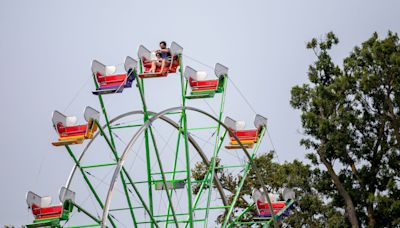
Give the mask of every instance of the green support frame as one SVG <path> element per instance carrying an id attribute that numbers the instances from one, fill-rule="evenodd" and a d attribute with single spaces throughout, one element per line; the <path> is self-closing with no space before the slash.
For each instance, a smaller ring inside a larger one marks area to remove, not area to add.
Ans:
<path id="1" fill-rule="evenodd" d="M 114 139 L 111 126 L 110 125 L 109 120 L 104 102 L 101 94 L 98 95 L 98 97 L 101 108 L 105 119 L 110 139 L 111 143 L 110 147 L 115 148 L 116 148 Z M 123 174 L 121 170 L 121 180 L 123 187 L 125 196 L 127 200 L 129 207 L 129 208 L 133 208 L 132 203 L 128 193 L 128 190 L 126 184 L 124 173 Z M 134 227 L 137 227 L 136 219 L 134 213 L 133 209 L 130 209 L 130 212 L 132 220 Z M 114 150 L 113 149 L 113 154 L 116 162 L 118 162 L 119 158 L 118 153 Z M 96 75 L 92 74 L 93 78 L 96 89 L 97 91 L 99 87 L 96 80 Z M 102 130 L 101 126 L 97 123 L 95 124 L 98 124 L 98 128 Z M 136 74 L 136 69 L 133 69 L 133 73 Z M 102 136 L 105 136 L 104 132 Z"/>
<path id="2" fill-rule="evenodd" d="M 247 175 L 252 167 L 251 165 L 256 154 L 261 143 L 261 140 L 264 136 L 266 130 L 264 126 L 263 129 L 262 129 L 259 137 L 259 141 L 257 143 L 250 156 L 251 158 L 252 159 L 248 162 L 242 175 L 242 178 L 239 184 L 239 186 L 237 186 L 231 205 L 223 223 L 223 227 L 225 227 L 228 225 L 228 221 L 230 220 L 231 213 L 232 214 L 242 188 Z"/>
<path id="3" fill-rule="evenodd" d="M 111 201 L 103 202 L 90 180 L 86 169 L 91 169 L 121 165 L 123 166 L 113 176 L 119 175 L 128 207 L 111 209 L 109 212 L 116 211 L 129 210 L 133 228 L 143 224 L 148 224 L 151 228 L 159 227 L 159 223 L 165 223 L 166 228 L 170 223 L 178 227 L 182 224 L 186 227 L 194 228 L 196 223 L 202 223 L 204 227 L 207 227 L 210 210 L 226 210 L 226 216 L 221 227 L 230 227 L 243 224 L 239 219 L 252 208 L 254 204 L 242 211 L 238 216 L 234 216 L 233 211 L 247 175 L 253 166 L 253 159 L 258 150 L 266 129 L 261 130 L 259 140 L 251 153 L 246 152 L 249 159 L 247 165 L 223 165 L 217 166 L 217 159 L 229 130 L 221 131 L 221 124 L 227 129 L 222 122 L 225 100 L 225 95 L 228 78 L 227 74 L 220 76 L 218 88 L 212 96 L 199 95 L 195 97 L 187 96 L 188 88 L 188 83 L 183 74 L 183 63 L 182 54 L 178 53 L 179 70 L 181 89 L 181 98 L 182 106 L 177 109 L 171 109 L 164 115 L 179 115 L 179 123 L 173 167 L 172 171 L 164 169 L 158 148 L 157 142 L 151 125 L 144 129 L 144 135 L 146 155 L 146 163 L 147 177 L 145 181 L 134 181 L 123 165 L 116 147 L 113 130 L 127 128 L 141 127 L 157 114 L 149 112 L 145 97 L 144 78 L 137 78 L 136 83 L 142 103 L 143 117 L 143 124 L 123 124 L 111 126 L 102 95 L 97 94 L 105 122 L 104 129 L 97 120 L 93 121 L 99 127 L 99 134 L 103 137 L 112 153 L 114 160 L 108 163 L 90 164 L 82 166 L 69 146 L 65 146 L 68 152 L 100 207 L 104 210 L 104 218 L 98 218 L 76 204 L 73 205 L 96 223 L 84 225 L 78 227 L 104 227 L 105 223 L 110 223 L 112 227 L 116 227 L 116 218 L 108 212 L 109 206 Z M 192 180 L 191 171 L 189 144 L 189 131 L 215 130 L 215 142 L 210 161 L 207 160 L 208 169 L 203 180 Z M 191 109 L 186 104 L 186 99 L 203 98 L 209 98 L 220 93 L 221 97 L 218 116 L 212 118 L 218 121 L 216 126 L 189 128 L 186 111 Z M 228 204 L 223 193 L 223 205 L 211 205 L 211 200 L 213 185 L 220 182 L 215 181 L 217 169 L 238 168 L 243 169 L 242 179 L 236 189 L 232 201 Z M 175 191 L 167 186 L 176 181 L 187 181 L 187 212 L 178 212 L 174 206 L 172 198 Z M 153 186 L 156 183 L 161 183 L 168 200 L 167 212 L 163 214 L 154 214 Z M 150 218 L 139 222 L 135 215 L 135 209 L 144 209 Z M 147 184 L 148 196 L 147 201 L 140 193 L 137 184 Z M 185 169 L 178 170 L 178 156 L 182 154 L 185 158 Z M 279 218 L 283 212 L 279 212 L 270 221 L 256 222 L 269 226 Z M 152 173 L 151 161 L 156 157 L 159 173 Z M 194 198 L 191 185 L 201 183 L 199 190 Z M 140 202 L 138 207 L 132 204 L 132 196 L 137 196 Z M 204 211 L 204 217 L 195 218 L 194 211 Z M 176 180 L 178 172 L 186 174 L 186 179 Z M 152 175 L 161 175 L 161 180 L 153 180 Z M 93 78 L 96 89 L 100 88 L 93 73 Z M 206 201 L 200 206 L 200 200 L 202 196 L 206 196 Z M 141 59 L 139 65 L 139 71 L 143 74 L 143 67 Z M 173 176 L 170 180 L 166 178 L 167 174 Z M 180 148 L 183 142 L 184 149 Z M 239 142 L 240 146 L 244 146 Z"/>
<path id="4" fill-rule="evenodd" d="M 167 218 L 164 222 L 169 225 L 169 220 L 170 212 L 172 212 L 173 221 L 177 228 L 182 221 L 178 221 L 176 213 L 174 208 L 172 204 L 172 197 L 173 191 L 167 188 L 167 182 L 165 174 L 159 154 L 155 137 L 150 126 L 149 130 L 146 129 L 144 133 L 145 137 L 146 158 L 148 191 L 151 210 L 153 213 L 153 191 L 152 186 L 154 182 L 152 179 L 151 163 L 150 165 L 151 157 L 149 131 L 153 145 L 153 147 L 162 178 L 162 182 L 168 199 L 168 212 L 166 216 Z M 148 120 L 151 115 L 148 113 L 146 99 L 145 101 L 144 83 L 144 79 L 141 78 L 137 80 L 137 86 L 141 98 L 144 116 L 144 123 Z M 172 181 L 175 181 L 176 167 L 177 162 L 178 150 L 180 138 L 178 138 L 177 152 L 175 156 L 174 169 L 172 173 L 173 175 Z M 182 57 L 183 56 L 179 55 L 180 68 L 179 73 L 183 79 L 182 64 Z M 183 109 L 183 111 L 179 113 L 171 113 L 174 114 L 180 114 L 181 123 L 185 121 L 186 118 Z M 186 156 L 188 156 L 188 147 L 187 136 L 185 136 Z M 191 193 L 190 172 L 190 165 L 189 168 L 189 178 L 187 178 L 190 191 Z M 140 67 L 140 73 L 143 73 L 143 68 L 142 61 L 139 61 Z M 192 225 L 192 218 L 188 220 Z M 188 206 L 190 212 L 191 210 L 191 206 Z M 151 227 L 154 225 L 150 222 Z M 182 125 L 186 126 L 186 122 Z M 192 215 L 192 212 L 188 213 Z M 179 128 L 179 133 L 181 130 Z M 180 137 L 180 134 L 177 135 Z M 184 103 L 184 95 L 183 98 Z M 188 204 L 191 205 L 191 203 Z"/>

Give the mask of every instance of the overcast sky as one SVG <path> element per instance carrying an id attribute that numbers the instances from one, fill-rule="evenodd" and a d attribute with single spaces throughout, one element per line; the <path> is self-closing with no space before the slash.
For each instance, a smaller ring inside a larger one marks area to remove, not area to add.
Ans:
<path id="1" fill-rule="evenodd" d="M 21 225 L 31 222 L 32 217 L 26 208 L 25 193 L 31 189 L 43 195 L 49 194 L 54 196 L 67 179 L 72 163 L 65 150 L 51 146 L 50 142 L 57 137 L 51 126 L 51 112 L 56 109 L 82 118 L 82 110 L 87 105 L 99 108 L 98 99 L 90 93 L 94 86 L 91 80 L 90 63 L 93 58 L 109 64 L 120 64 L 127 55 L 135 57 L 138 46 L 142 44 L 154 50 L 160 40 L 175 41 L 184 47 L 185 55 L 212 66 L 219 61 L 230 68 L 230 77 L 255 110 L 269 119 L 269 130 L 280 162 L 296 159 L 303 160 L 305 151 L 299 144 L 302 129 L 298 112 L 292 109 L 289 103 L 291 87 L 306 82 L 308 65 L 316 59 L 313 53 L 305 48 L 305 43 L 314 37 L 320 37 L 330 31 L 336 33 L 341 43 L 332 50 L 332 56 L 338 64 L 357 45 L 368 38 L 376 30 L 383 38 L 389 30 L 400 32 L 400 1 L 320 1 L 217 1 L 213 0 L 195 1 L 96 1 L 92 0 L 76 1 L 41 1 L 0 0 L 0 117 L 2 124 L 0 135 L 1 154 L 0 179 L 0 225 L 11 224 Z M 179 91 L 171 90 L 179 81 L 176 77 L 151 81 L 146 88 L 150 109 L 156 112 L 179 104 L 179 100 L 168 99 L 179 96 Z M 246 120 L 251 127 L 254 113 L 230 82 L 228 86 L 225 114 L 234 118 Z M 140 100 L 132 90 L 126 92 L 124 101 L 112 100 L 107 104 L 111 117 L 126 111 L 141 109 Z M 184 64 L 196 64 L 200 71 L 201 65 L 184 56 Z M 198 102 L 200 108 L 208 108 Z"/>

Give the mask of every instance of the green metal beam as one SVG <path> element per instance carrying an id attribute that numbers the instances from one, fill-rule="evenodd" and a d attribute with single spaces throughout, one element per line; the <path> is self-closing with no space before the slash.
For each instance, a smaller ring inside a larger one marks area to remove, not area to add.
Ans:
<path id="1" fill-rule="evenodd" d="M 75 203 L 72 204 L 78 209 L 78 212 L 82 212 L 92 219 L 99 224 L 96 225 L 100 226 L 101 225 L 101 221 L 93 215 L 77 204 Z"/>
<path id="2" fill-rule="evenodd" d="M 110 126 L 111 129 L 120 129 L 127 128 L 140 127 L 143 125 L 141 124 L 132 124 L 130 125 L 118 125 Z"/>
<path id="3" fill-rule="evenodd" d="M 107 113 L 102 96 L 100 93 L 98 96 L 101 107 L 104 117 L 106 121 L 107 126 L 109 135 L 111 139 L 113 145 L 115 145 L 114 139 L 113 138 L 112 131 L 110 127 L 109 121 Z M 99 87 L 99 84 L 98 86 L 96 79 L 96 77 L 93 73 L 93 79 L 96 87 L 96 91 Z M 101 128 L 101 126 L 98 127 Z"/>
<path id="4" fill-rule="evenodd" d="M 206 186 L 205 184 L 208 183 L 208 179 L 210 175 L 211 169 L 209 168 L 204 179 L 203 178 L 202 184 L 199 189 L 199 190 L 195 199 L 195 202 L 193 208 L 196 208 L 201 196 L 202 192 Z M 224 139 L 226 136 L 226 130 L 225 132 L 221 138 L 221 141 L 219 143 L 219 147 L 221 147 Z"/>
<path id="5" fill-rule="evenodd" d="M 145 202 L 143 198 L 140 194 L 139 190 L 137 188 L 134 184 L 131 184 L 131 185 L 133 188 L 144 208 L 146 210 L 150 217 L 152 222 L 151 221 L 152 226 L 155 225 L 157 227 L 159 227 L 157 223 L 157 222 L 153 216 L 153 213 L 149 208 Z M 127 175 L 128 181 L 131 183 L 133 183 L 133 181 L 129 175 Z M 126 170 L 123 166 L 122 168 L 125 174 L 126 173 L 128 172 Z M 138 224 L 140 223 L 135 223 Z"/>
<path id="6" fill-rule="evenodd" d="M 151 160 L 149 142 L 148 130 L 146 129 L 144 133 L 145 137 L 146 160 L 147 175 L 148 187 L 148 195 L 150 207 L 149 209 L 152 215 L 154 214 L 153 201 L 153 197 L 151 181 L 152 180 L 151 173 Z M 144 83 L 143 79 L 138 79 L 136 84 L 141 98 L 144 116 L 144 122 L 148 121 L 149 117 L 149 115 L 144 95 Z M 140 66 L 140 72 L 143 73 L 143 68 L 142 61 L 141 58 L 139 62 Z M 151 228 L 153 228 L 155 224 L 151 223 Z"/>
<path id="7" fill-rule="evenodd" d="M 193 128 L 188 128 L 188 131 L 193 131 L 204 130 L 215 129 L 219 127 L 217 126 L 211 126 L 207 127 L 203 127 Z"/>
<path id="8" fill-rule="evenodd" d="M 117 164 L 118 163 L 105 163 L 103 164 L 97 164 L 85 166 L 81 166 L 82 169 L 86 169 L 95 168 L 102 167 L 113 166 Z"/>
<path id="9" fill-rule="evenodd" d="M 188 134 L 187 119 L 185 107 L 186 103 L 185 102 L 188 83 L 187 81 L 185 82 L 183 74 L 183 68 L 182 57 L 180 53 L 178 57 L 180 65 L 179 70 L 181 82 L 182 107 L 182 110 L 181 119 L 183 123 L 184 143 L 185 149 L 186 167 L 187 175 L 186 173 L 188 184 L 187 190 L 188 200 L 188 209 L 189 217 L 188 222 L 190 226 L 190 228 L 193 228 L 193 209 L 192 198 L 191 177 L 190 156 L 189 150 L 188 139 Z"/>
<path id="10" fill-rule="evenodd" d="M 155 217 L 161 218 L 171 216 L 167 214 L 162 214 L 160 215 L 156 215 Z M 176 216 L 183 216 L 188 215 L 188 213 L 177 213 Z M 173 222 L 172 220 L 171 222 Z"/>
<path id="11" fill-rule="evenodd" d="M 197 219 L 193 220 L 178 220 L 178 223 L 190 223 L 199 222 L 203 222 L 206 220 L 204 219 Z M 166 220 L 158 220 L 156 221 L 161 223 L 162 222 L 171 223 L 175 223 L 174 221 Z M 138 224 L 148 224 L 151 222 L 149 221 L 141 221 L 143 222 L 138 222 Z"/>
<path id="12" fill-rule="evenodd" d="M 126 208 L 117 208 L 108 210 L 111 212 L 114 211 L 121 211 L 133 209 L 133 210 L 138 209 L 143 209 L 143 207 L 139 206 L 137 207 L 136 207 L 128 208 L 130 207 Z"/>
<path id="13" fill-rule="evenodd" d="M 173 167 L 173 173 L 172 178 L 173 182 L 175 180 L 177 165 L 179 153 L 179 149 L 181 136 L 182 120 L 181 122 L 182 118 L 181 116 L 179 123 L 178 133 L 178 137 L 176 146 L 175 157 Z M 171 207 L 171 205 L 168 205 L 167 214 L 167 222 L 168 220 L 169 222 L 169 218 Z M 165 224 L 165 228 L 167 228 L 168 224 L 168 222 Z M 171 194 L 173 194 L 173 190 L 172 189 L 170 190 Z M 186 173 L 186 170 L 184 170 L 183 173 Z"/>
<path id="14" fill-rule="evenodd" d="M 245 168 L 245 165 L 228 165 L 224 166 L 218 166 L 214 168 L 216 169 L 222 169 L 237 168 Z"/>
<path id="15" fill-rule="evenodd" d="M 235 223 L 239 221 L 239 219 L 251 209 L 253 208 L 255 204 L 253 203 L 250 205 L 237 216 L 231 224 L 228 224 L 228 227 L 230 227 L 235 224 Z"/>
<path id="16" fill-rule="evenodd" d="M 105 118 L 108 131 L 111 142 L 111 147 L 109 148 L 114 148 L 113 153 L 115 157 L 115 161 L 118 162 L 119 158 L 118 154 L 115 150 L 116 147 L 110 124 L 107 113 L 102 96 L 100 93 L 98 96 L 102 111 Z M 126 198 L 128 203 L 129 207 L 132 207 L 132 203 L 129 197 L 128 191 L 125 183 L 124 174 L 123 176 L 121 171 L 121 180 Z M 130 212 L 132 220 L 134 226 L 137 227 L 136 219 L 133 210 L 130 210 Z M 105 134 L 104 133 L 102 126 L 96 120 L 96 123 L 102 134 L 105 139 L 108 140 Z M 99 84 L 98 86 L 96 79 L 96 77 L 93 73 L 93 79 L 97 90 L 99 88 Z M 131 73 L 135 74 L 136 73 L 136 69 L 134 69 Z"/>
<path id="17" fill-rule="evenodd" d="M 164 172 L 164 174 L 173 174 L 180 173 L 184 173 L 187 171 L 185 170 L 180 170 L 178 171 L 172 171 Z M 162 173 L 152 173 L 152 175 L 159 175 Z"/>
<path id="18" fill-rule="evenodd" d="M 155 151 L 155 154 L 159 165 L 160 173 L 161 171 L 163 185 L 166 192 L 169 204 L 171 207 L 172 214 L 177 227 L 179 227 L 177 218 L 176 217 L 175 209 L 174 208 L 172 202 L 171 196 L 167 187 L 166 179 L 165 175 L 163 171 L 163 167 L 160 156 L 159 154 L 157 145 L 155 139 L 152 129 L 153 128 L 148 128 L 150 129 L 150 133 Z"/>
<path id="19" fill-rule="evenodd" d="M 102 202 L 100 198 L 90 181 L 85 172 L 80 165 L 80 164 L 76 157 L 73 153 L 71 149 L 68 145 L 65 145 L 66 148 L 69 154 L 72 158 L 76 165 L 79 169 L 82 175 L 90 190 L 93 194 L 100 207 L 103 209 L 104 208 L 104 204 Z M 108 218 L 110 222 L 113 227 L 117 227 L 116 226 L 113 220 L 109 214 Z"/>
<path id="20" fill-rule="evenodd" d="M 211 207 L 208 207 L 208 209 L 213 210 L 216 209 L 225 209 L 230 207 L 228 206 L 215 206 Z M 207 210 L 207 208 L 206 207 L 202 208 L 197 208 L 193 209 L 197 211 L 198 210 Z"/>
<path id="21" fill-rule="evenodd" d="M 249 160 L 246 166 L 240 182 L 236 189 L 236 191 L 234 197 L 232 201 L 231 206 L 225 218 L 223 225 L 223 227 L 226 227 L 231 215 L 233 211 L 237 201 L 239 197 L 240 192 L 243 186 L 245 180 L 251 168 L 251 165 L 253 161 L 255 155 L 261 143 L 261 139 L 262 139 L 265 133 L 265 126 L 261 131 L 259 139 L 259 141 L 256 146 L 253 150 Z"/>
<path id="22" fill-rule="evenodd" d="M 147 205 L 143 199 L 139 191 L 136 187 L 128 172 L 125 168 L 126 167 L 122 167 L 122 169 L 120 173 L 121 177 L 121 181 L 123 181 L 123 185 L 126 186 L 125 179 L 124 179 L 122 174 L 125 174 L 131 184 L 131 185 L 134 189 L 135 192 L 142 204 L 145 209 L 148 213 L 152 220 L 155 221 L 154 217 L 153 216 L 153 212 L 149 210 L 148 206 Z M 99 127 L 100 131 L 102 132 L 103 136 L 113 153 L 117 160 L 118 159 L 119 160 L 117 153 L 115 149 L 106 135 L 104 135 L 103 129 L 102 129 L 97 121 L 95 122 Z M 136 227 L 138 223 L 136 222 L 136 218 L 134 221 L 135 227 Z M 129 207 L 129 208 L 133 208 L 131 204 L 128 203 Z M 133 209 L 131 209 L 130 211 L 132 215 L 133 213 Z M 128 194 L 126 191 L 125 194 Z M 158 228 L 158 226 L 156 223 L 155 226 L 156 224 Z"/>
<path id="23" fill-rule="evenodd" d="M 275 216 L 278 218 L 289 208 L 294 204 L 294 200 L 292 198 L 290 201 L 286 203 L 285 207 L 280 210 Z"/>
<path id="24" fill-rule="evenodd" d="M 208 191 L 207 204 L 206 208 L 210 207 L 211 195 L 211 191 L 214 178 L 215 169 L 217 157 L 222 144 L 219 143 L 220 137 L 219 139 L 221 126 L 220 123 L 221 121 L 224 108 L 225 96 L 225 91 L 227 80 L 224 80 L 224 84 L 223 87 L 224 89 L 222 93 L 221 101 L 218 119 L 219 121 L 217 127 L 216 134 L 215 147 L 214 145 L 213 157 L 211 165 L 211 176 L 209 180 L 209 187 Z M 206 222 L 204 226 L 206 228 L 208 219 L 209 211 L 210 210 L 206 209 L 206 210 L 205 216 Z M 225 133 L 226 135 L 226 130 Z"/>

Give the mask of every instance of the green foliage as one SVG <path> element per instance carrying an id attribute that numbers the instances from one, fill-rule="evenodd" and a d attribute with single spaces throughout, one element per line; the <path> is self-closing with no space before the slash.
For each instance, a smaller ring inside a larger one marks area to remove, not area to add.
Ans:
<path id="1" fill-rule="evenodd" d="M 328 33 L 324 40 L 318 41 L 314 39 L 307 44 L 307 48 L 312 49 L 316 55 L 317 59 L 309 68 L 308 76 L 310 83 L 293 87 L 291 92 L 292 96 L 290 103 L 295 108 L 301 110 L 301 119 L 306 137 L 300 142 L 311 152 L 306 156 L 315 166 L 324 165 L 326 170 L 320 171 L 321 182 L 316 186 L 317 191 L 328 195 L 332 201 L 333 206 L 346 208 L 346 213 L 350 219 L 354 211 L 355 222 L 372 227 L 391 227 L 399 225 L 400 209 L 399 181 L 400 117 L 400 48 L 398 35 L 390 32 L 385 39 L 380 40 L 376 33 L 359 47 L 355 47 L 352 53 L 345 59 L 342 67 L 335 65 L 329 54 L 330 49 L 339 42 L 334 33 Z M 352 224 L 356 225 L 353 219 Z"/>
<path id="2" fill-rule="evenodd" d="M 193 179 L 197 181 L 201 181 L 204 180 L 208 170 L 208 166 L 202 162 L 198 162 L 192 170 L 192 175 Z M 193 185 L 192 190 L 194 194 L 197 194 L 200 189 L 201 185 L 201 183 L 198 183 Z M 218 167 L 220 163 L 220 159 L 218 157 L 215 164 L 217 168 Z M 219 169 L 218 169 L 215 171 L 217 175 L 222 171 Z M 208 189 L 208 184 L 204 184 L 204 189 Z"/>

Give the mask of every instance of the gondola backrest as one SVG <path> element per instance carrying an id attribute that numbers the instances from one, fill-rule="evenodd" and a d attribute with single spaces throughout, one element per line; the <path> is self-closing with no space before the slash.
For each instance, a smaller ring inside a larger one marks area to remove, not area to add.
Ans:
<path id="1" fill-rule="evenodd" d="M 285 201 L 292 200 L 296 199 L 295 198 L 295 193 L 293 189 L 289 188 L 284 188 L 282 192 L 283 197 Z"/>
<path id="2" fill-rule="evenodd" d="M 267 125 L 267 118 L 264 117 L 258 114 L 255 116 L 254 125 L 257 129 L 261 129 L 261 127 L 266 127 Z"/>
<path id="3" fill-rule="evenodd" d="M 229 128 L 232 130 L 236 130 L 235 127 L 236 129 L 235 125 L 236 121 L 231 118 L 227 116 L 226 118 L 225 116 L 224 124 Z"/>
<path id="4" fill-rule="evenodd" d="M 141 45 L 140 45 L 138 49 L 138 55 L 141 61 L 142 59 L 143 61 L 143 58 L 147 60 L 150 60 L 150 54 L 151 54 L 150 50 L 148 50 L 145 46 Z"/>
<path id="5" fill-rule="evenodd" d="M 216 76 L 216 77 L 220 78 L 222 76 L 227 76 L 229 68 L 219 63 L 216 63 L 215 65 L 214 72 Z"/>
<path id="6" fill-rule="evenodd" d="M 187 66 L 186 65 L 184 73 L 184 77 L 188 80 L 190 80 L 190 79 L 192 76 L 197 74 L 197 71 L 192 68 L 193 67 Z"/>
<path id="7" fill-rule="evenodd" d="M 126 72 L 129 72 L 129 70 L 133 70 L 137 68 L 137 61 L 131 57 L 129 56 L 127 56 L 124 63 L 124 67 Z"/>
<path id="8" fill-rule="evenodd" d="M 92 63 L 91 69 L 93 74 L 96 76 L 99 74 L 104 76 L 107 75 L 106 69 L 106 65 L 103 64 L 96 60 L 93 60 Z"/>
<path id="9" fill-rule="evenodd" d="M 28 205 L 29 208 L 32 208 L 33 204 L 34 205 L 40 208 L 48 207 L 52 204 L 51 203 L 52 200 L 50 196 L 42 197 L 36 194 L 31 191 L 29 191 L 26 196 L 26 201 Z"/>
<path id="10" fill-rule="evenodd" d="M 174 41 L 171 44 L 170 49 L 171 55 L 176 56 L 180 55 L 180 53 L 181 55 L 183 51 L 183 47 L 178 44 Z"/>
<path id="11" fill-rule="evenodd" d="M 93 108 L 89 106 L 88 105 L 85 109 L 84 113 L 84 117 L 87 122 L 89 122 L 90 119 L 97 120 L 99 120 L 100 116 L 100 112 Z"/>
<path id="12" fill-rule="evenodd" d="M 237 121 L 229 117 L 226 117 L 224 121 L 225 125 L 227 125 L 231 130 L 236 131 L 244 130 L 245 129 L 245 125 L 246 125 L 244 121 Z"/>
<path id="13" fill-rule="evenodd" d="M 59 196 L 60 202 L 64 203 L 65 201 L 69 200 L 74 203 L 75 201 L 75 192 L 71 190 L 66 188 L 67 187 L 62 187 L 60 190 Z"/>
<path id="14" fill-rule="evenodd" d="M 58 132 L 58 127 L 57 127 L 60 122 L 63 126 L 66 126 L 67 124 L 67 116 L 66 116 L 60 112 L 56 110 L 57 111 L 53 111 L 52 118 L 53 127 L 54 127 L 57 132 Z"/>

